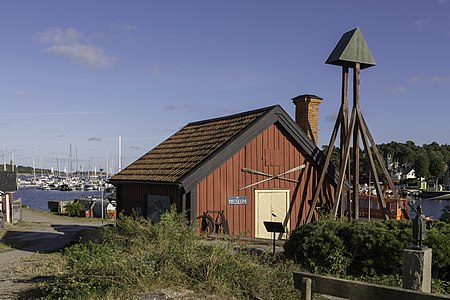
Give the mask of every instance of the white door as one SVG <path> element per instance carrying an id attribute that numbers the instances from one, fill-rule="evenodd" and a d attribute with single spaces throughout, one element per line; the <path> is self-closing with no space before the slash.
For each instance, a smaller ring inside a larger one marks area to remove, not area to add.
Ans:
<path id="1" fill-rule="evenodd" d="M 262 238 L 271 238 L 273 237 L 272 233 L 268 232 L 267 231 L 263 223 L 264 221 L 279 222 L 283 224 L 287 230 L 289 226 L 289 218 L 286 218 L 288 211 L 290 195 L 290 190 L 255 190 L 255 237 Z"/>

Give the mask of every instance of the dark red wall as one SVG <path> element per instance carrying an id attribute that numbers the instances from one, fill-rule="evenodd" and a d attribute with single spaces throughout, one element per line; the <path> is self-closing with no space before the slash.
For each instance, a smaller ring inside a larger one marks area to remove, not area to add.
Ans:
<path id="1" fill-rule="evenodd" d="M 169 196 L 171 200 L 171 204 L 176 204 L 179 212 L 181 211 L 182 203 L 181 204 L 182 195 L 180 189 L 175 185 L 150 184 L 138 183 L 127 183 L 125 184 L 120 184 L 117 190 L 118 193 L 117 198 L 120 201 L 118 209 L 121 211 L 124 210 L 126 215 L 130 215 L 135 208 L 135 211 L 137 207 L 141 207 L 144 215 L 148 214 L 146 211 L 147 203 L 147 195 L 152 194 L 154 195 Z"/>
<path id="2" fill-rule="evenodd" d="M 303 223 L 309 210 L 308 200 L 312 200 L 313 192 L 321 170 L 316 167 L 311 158 L 304 155 L 299 145 L 289 138 L 282 128 L 276 125 L 272 125 L 229 159 L 205 179 L 201 181 L 197 187 L 197 198 L 196 215 L 200 215 L 207 210 L 224 210 L 232 234 L 243 234 L 254 237 L 255 227 L 255 209 L 254 205 L 255 189 L 266 190 L 277 189 L 290 190 L 290 227 L 291 231 Z M 300 183 L 293 183 L 276 179 L 265 182 L 256 186 L 239 191 L 240 188 L 267 178 L 261 175 L 254 175 L 241 171 L 242 168 L 247 168 L 270 174 L 276 175 L 296 167 L 302 164 L 307 165 L 304 169 L 290 174 L 285 177 L 300 181 Z M 248 205 L 227 205 L 227 196 L 248 196 Z M 326 177 L 323 188 L 324 192 L 329 202 L 334 197 L 334 186 L 330 184 L 330 180 Z"/>

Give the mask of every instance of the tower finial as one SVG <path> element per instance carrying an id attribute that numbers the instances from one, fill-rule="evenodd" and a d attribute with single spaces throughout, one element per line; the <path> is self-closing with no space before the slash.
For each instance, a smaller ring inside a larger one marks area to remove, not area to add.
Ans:
<path id="1" fill-rule="evenodd" d="M 343 34 L 343 35 L 325 63 L 336 65 L 353 67 L 355 63 L 360 63 L 361 70 L 363 69 L 374 66 L 376 65 L 375 61 L 369 48 L 359 28 L 354 29 Z"/>

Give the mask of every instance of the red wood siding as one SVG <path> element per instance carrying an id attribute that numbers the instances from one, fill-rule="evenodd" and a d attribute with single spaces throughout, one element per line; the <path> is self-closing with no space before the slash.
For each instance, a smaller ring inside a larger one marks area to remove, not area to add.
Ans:
<path id="1" fill-rule="evenodd" d="M 182 206 L 181 199 L 181 194 L 180 190 L 177 186 L 171 185 L 145 184 L 136 184 L 129 183 L 125 184 L 121 184 L 118 190 L 120 194 L 117 199 L 121 199 L 120 208 L 122 210 L 124 210 L 126 215 L 130 215 L 134 209 L 135 211 L 139 206 L 142 210 L 143 215 L 147 214 L 146 210 L 147 208 L 147 195 L 151 194 L 154 195 L 169 196 L 171 200 L 171 204 L 177 204 L 177 210 L 180 211 Z"/>
<path id="2" fill-rule="evenodd" d="M 206 178 L 197 185 L 197 196 L 196 215 L 200 215 L 207 210 L 224 210 L 228 220 L 231 234 L 245 234 L 249 236 L 255 236 L 255 209 L 254 205 L 255 189 L 266 190 L 277 189 L 290 190 L 290 231 L 303 223 L 309 210 L 308 201 L 313 199 L 313 192 L 321 170 L 317 168 L 310 157 L 305 157 L 300 148 L 284 131 L 281 127 L 275 124 L 269 127 L 243 148 L 229 159 Z M 241 171 L 242 168 L 247 168 L 270 174 L 277 175 L 305 163 L 306 168 L 285 176 L 291 179 L 299 180 L 299 184 L 275 179 L 241 191 L 238 189 L 266 178 L 261 175 L 254 175 Z M 227 196 L 248 196 L 248 205 L 227 205 Z M 325 178 L 323 195 L 330 201 L 334 194 L 334 187 L 329 184 L 330 180 Z M 265 155 L 277 155 L 281 157 L 265 157 Z M 269 161 L 273 163 L 265 163 Z"/>

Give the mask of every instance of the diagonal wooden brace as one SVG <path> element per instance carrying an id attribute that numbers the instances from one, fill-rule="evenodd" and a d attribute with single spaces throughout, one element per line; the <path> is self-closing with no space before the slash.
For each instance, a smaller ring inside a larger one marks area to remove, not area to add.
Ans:
<path id="1" fill-rule="evenodd" d="M 271 176 L 271 177 L 257 182 L 238 189 L 240 191 L 256 185 L 269 181 L 273 179 L 278 179 L 282 176 L 295 172 L 304 168 L 305 168 L 305 164 L 304 164 L 302 165 L 301 165 L 278 175 Z"/>

